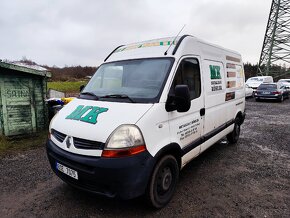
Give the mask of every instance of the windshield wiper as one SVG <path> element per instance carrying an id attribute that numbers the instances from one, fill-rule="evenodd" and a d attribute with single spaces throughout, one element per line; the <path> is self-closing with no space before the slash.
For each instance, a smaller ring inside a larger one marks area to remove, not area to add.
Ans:
<path id="1" fill-rule="evenodd" d="M 96 97 L 97 101 L 99 98 L 99 96 L 98 96 L 92 92 L 83 92 L 79 94 L 82 95 L 88 95 Z"/>
<path id="2" fill-rule="evenodd" d="M 109 95 L 105 95 L 98 98 L 112 98 L 123 99 L 127 99 L 133 103 L 136 103 L 132 100 L 133 99 L 128 96 L 129 95 L 122 94 L 113 94 Z"/>

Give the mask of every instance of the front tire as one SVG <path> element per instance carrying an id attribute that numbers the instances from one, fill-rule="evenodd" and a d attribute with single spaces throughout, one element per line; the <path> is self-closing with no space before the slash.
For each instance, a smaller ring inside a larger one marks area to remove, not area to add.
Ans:
<path id="1" fill-rule="evenodd" d="M 171 199 L 173 195 L 178 181 L 179 175 L 179 166 L 177 162 L 176 158 L 171 155 L 166 155 L 157 163 L 154 169 L 151 179 L 150 179 L 146 193 L 146 196 L 149 204 L 154 207 L 158 209 L 163 207 L 167 204 L 168 204 Z"/>
<path id="2" fill-rule="evenodd" d="M 234 126 L 234 130 L 230 133 L 227 136 L 227 140 L 228 140 L 230 144 L 234 144 L 237 143 L 237 142 L 239 138 L 240 132 L 240 119 L 238 118 L 236 118 Z"/>

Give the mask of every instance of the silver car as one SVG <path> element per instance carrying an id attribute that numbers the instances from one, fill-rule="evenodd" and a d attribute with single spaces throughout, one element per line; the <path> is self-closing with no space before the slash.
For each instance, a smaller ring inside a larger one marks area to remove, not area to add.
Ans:
<path id="1" fill-rule="evenodd" d="M 259 101 L 261 99 L 274 99 L 278 100 L 282 102 L 285 100 L 283 99 L 289 98 L 289 89 L 286 88 L 283 84 L 279 83 L 262 83 L 257 89 L 257 90 L 255 93 L 255 97 L 256 101 Z"/>

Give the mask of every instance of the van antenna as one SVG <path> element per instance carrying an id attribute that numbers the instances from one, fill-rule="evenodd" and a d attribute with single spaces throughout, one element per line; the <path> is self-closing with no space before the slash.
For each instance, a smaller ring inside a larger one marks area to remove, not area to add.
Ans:
<path id="1" fill-rule="evenodd" d="M 186 25 L 185 23 L 184 25 L 178 33 L 172 42 L 171 44 L 170 42 L 170 45 L 166 51 L 165 51 L 164 55 L 167 55 L 168 50 L 170 49 L 172 45 L 175 41 Z"/>

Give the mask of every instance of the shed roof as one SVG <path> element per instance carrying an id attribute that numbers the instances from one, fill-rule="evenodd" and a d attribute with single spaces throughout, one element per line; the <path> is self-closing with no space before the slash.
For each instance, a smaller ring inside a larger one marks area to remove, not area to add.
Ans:
<path id="1" fill-rule="evenodd" d="M 34 66 L 10 63 L 0 61 L 0 68 L 4 68 L 14 70 L 19 71 L 36 75 L 47 77 L 51 77 L 51 72 L 50 72 L 44 68 L 43 68 L 39 66 Z"/>

